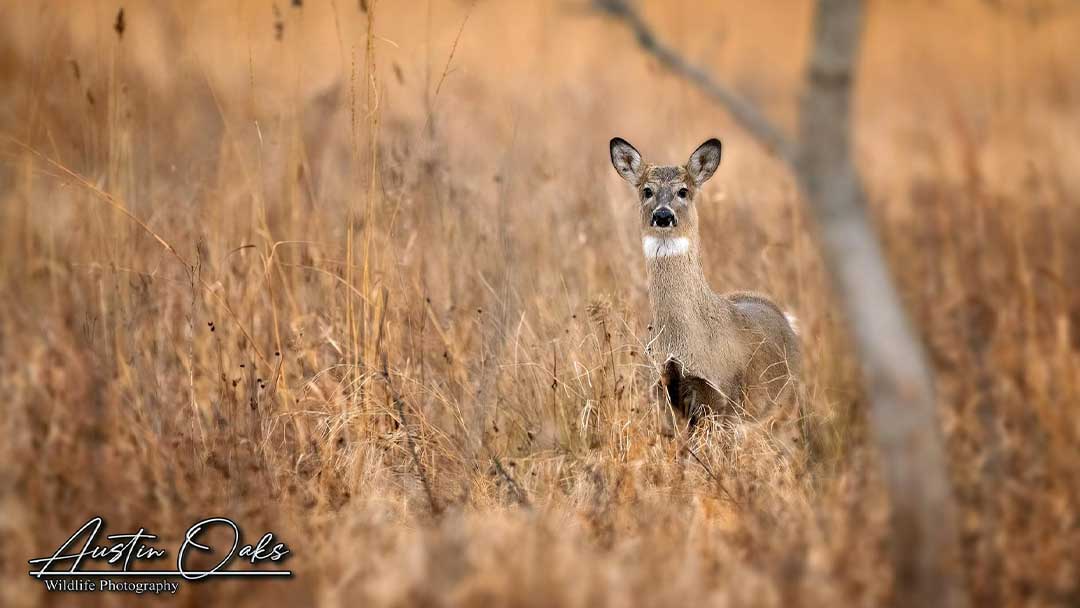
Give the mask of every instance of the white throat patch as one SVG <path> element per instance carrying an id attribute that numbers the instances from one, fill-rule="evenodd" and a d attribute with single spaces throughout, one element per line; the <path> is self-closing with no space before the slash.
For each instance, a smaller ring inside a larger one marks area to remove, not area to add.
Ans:
<path id="1" fill-rule="evenodd" d="M 675 237 L 673 238 L 648 235 L 643 237 L 643 248 L 645 256 L 650 259 L 654 258 L 676 256 L 680 256 L 688 254 L 690 246 L 690 240 L 686 237 Z"/>

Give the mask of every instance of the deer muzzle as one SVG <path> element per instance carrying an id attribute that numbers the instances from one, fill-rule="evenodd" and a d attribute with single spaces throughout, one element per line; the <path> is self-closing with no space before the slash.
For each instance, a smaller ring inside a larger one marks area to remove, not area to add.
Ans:
<path id="1" fill-rule="evenodd" d="M 669 207 L 663 206 L 653 211 L 650 224 L 652 227 L 665 228 L 672 228 L 677 226 L 678 221 L 674 212 Z"/>

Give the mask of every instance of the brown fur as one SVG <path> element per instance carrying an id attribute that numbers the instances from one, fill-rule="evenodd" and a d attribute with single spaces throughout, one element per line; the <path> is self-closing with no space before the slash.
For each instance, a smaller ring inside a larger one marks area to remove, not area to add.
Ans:
<path id="1" fill-rule="evenodd" d="M 612 159 L 618 171 L 636 187 L 641 205 L 642 235 L 665 239 L 686 238 L 690 244 L 686 254 L 647 258 L 649 294 L 653 317 L 650 351 L 660 368 L 658 391 L 666 408 L 693 424 L 700 416 L 712 413 L 758 419 L 779 414 L 795 414 L 797 409 L 795 385 L 800 359 L 797 337 L 781 309 L 768 296 L 740 291 L 721 295 L 711 290 L 700 264 L 697 210 L 694 200 L 697 191 L 719 163 L 719 141 L 711 140 L 698 149 L 686 166 L 655 166 L 644 163 L 630 145 L 621 140 L 612 140 Z M 675 227 L 660 229 L 650 224 L 655 210 L 665 205 L 673 210 L 679 221 Z M 714 144 L 715 155 L 702 170 L 700 151 Z M 677 195 L 685 187 L 685 199 Z"/>

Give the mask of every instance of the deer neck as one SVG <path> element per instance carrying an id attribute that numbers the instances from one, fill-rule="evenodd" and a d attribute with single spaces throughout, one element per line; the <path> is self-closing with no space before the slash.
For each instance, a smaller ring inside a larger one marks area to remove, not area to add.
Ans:
<path id="1" fill-rule="evenodd" d="M 664 237 L 644 235 L 642 241 L 646 259 L 650 301 L 657 331 L 672 332 L 694 332 L 703 303 L 711 292 L 701 267 L 697 235 L 678 237 Z"/>

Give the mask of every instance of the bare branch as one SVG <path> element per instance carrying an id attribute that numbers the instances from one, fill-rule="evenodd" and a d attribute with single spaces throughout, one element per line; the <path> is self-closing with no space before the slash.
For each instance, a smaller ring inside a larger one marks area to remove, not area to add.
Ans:
<path id="1" fill-rule="evenodd" d="M 531 508 L 531 504 L 527 495 L 510 473 L 504 468 L 499 458 L 493 455 L 491 459 L 496 471 L 507 484 L 517 503 L 524 508 Z"/>
<path id="2" fill-rule="evenodd" d="M 443 510 L 435 496 L 425 468 L 422 463 L 413 433 L 409 426 L 404 407 L 404 400 L 395 387 L 388 369 L 385 354 L 382 361 L 382 378 L 386 385 L 396 409 L 400 420 L 400 424 L 405 433 L 406 443 L 416 469 L 418 477 L 425 492 L 431 512 L 436 517 L 440 516 Z"/>
<path id="3" fill-rule="evenodd" d="M 659 40 L 655 33 L 638 12 L 627 0 L 593 0 L 594 8 L 620 21 L 631 29 L 642 49 L 657 59 L 667 68 L 697 85 L 703 92 L 724 107 L 741 127 L 748 131 L 769 152 L 789 162 L 794 162 L 796 149 L 786 135 L 752 104 L 722 84 L 714 80 L 706 70 L 690 63 L 669 46 Z"/>

